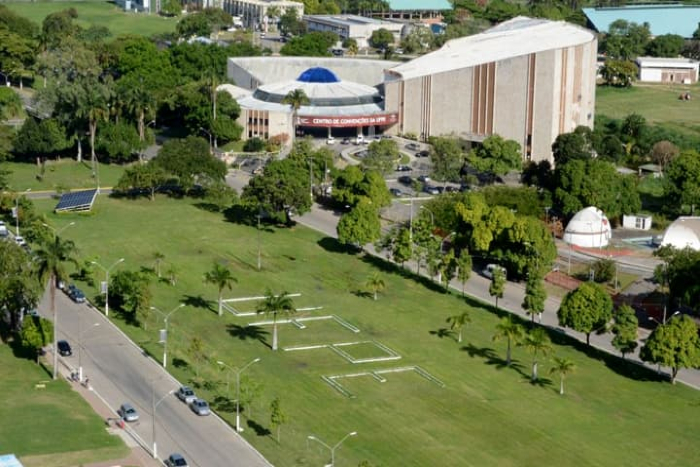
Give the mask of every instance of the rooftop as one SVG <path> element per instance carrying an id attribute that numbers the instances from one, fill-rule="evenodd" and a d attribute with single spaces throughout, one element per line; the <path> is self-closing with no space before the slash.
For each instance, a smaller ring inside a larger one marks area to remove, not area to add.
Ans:
<path id="1" fill-rule="evenodd" d="M 694 68 L 698 67 L 698 61 L 686 58 L 675 58 L 653 57 L 637 57 L 636 62 L 641 66 L 666 66 L 686 68 Z"/>
<path id="2" fill-rule="evenodd" d="M 355 15 L 304 15 L 304 20 L 311 20 L 340 25 L 344 25 L 348 24 L 353 25 L 373 25 L 380 26 L 386 24 L 394 24 L 394 22 L 387 21 Z"/>
<path id="3" fill-rule="evenodd" d="M 693 32 L 697 29 L 700 18 L 700 6 L 684 5 L 633 5 L 618 7 L 590 8 L 582 8 L 583 12 L 598 32 L 607 32 L 610 24 L 619 19 L 640 24 L 649 23 L 651 34 L 655 36 L 667 34 L 676 34 L 688 38 L 692 37 Z"/>
<path id="4" fill-rule="evenodd" d="M 581 27 L 561 21 L 552 21 L 522 17 L 516 17 L 482 33 L 448 41 L 443 47 L 438 50 L 397 66 L 388 70 L 390 74 L 395 74 L 406 79 L 455 70 L 557 48 L 569 47 L 593 41 L 596 37 L 594 33 Z"/>
<path id="5" fill-rule="evenodd" d="M 450 10 L 452 9 L 452 5 L 449 0 L 388 0 L 389 8 L 392 11 L 435 11 Z"/>

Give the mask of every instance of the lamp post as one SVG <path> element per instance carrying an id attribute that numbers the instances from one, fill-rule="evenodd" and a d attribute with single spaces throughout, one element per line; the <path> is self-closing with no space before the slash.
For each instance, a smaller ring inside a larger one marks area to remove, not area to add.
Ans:
<path id="1" fill-rule="evenodd" d="M 111 270 L 119 264 L 123 262 L 126 259 L 122 258 L 114 263 L 110 266 L 106 268 L 96 261 L 92 261 L 91 264 L 97 265 L 99 267 L 104 271 L 106 276 L 105 283 L 104 291 L 105 295 L 105 316 L 108 317 L 109 315 L 108 293 L 109 287 L 109 275 Z"/>
<path id="2" fill-rule="evenodd" d="M 335 450 L 349 437 L 357 435 L 357 432 L 351 432 L 346 435 L 336 444 L 332 447 L 328 445 L 320 439 L 314 435 L 310 435 L 306 438 L 309 440 L 315 441 L 319 443 L 325 447 L 330 450 L 331 456 L 331 462 L 329 467 L 335 467 Z"/>
<path id="3" fill-rule="evenodd" d="M 440 243 L 440 247 L 439 252 L 442 253 L 444 252 L 444 244 L 449 238 L 457 233 L 458 232 L 453 231 L 443 238 Z"/>
<path id="4" fill-rule="evenodd" d="M 58 237 L 64 230 L 71 226 L 75 225 L 74 221 L 58 229 L 57 229 L 49 224 L 45 223 L 42 223 L 42 225 L 52 230 L 54 235 L 54 238 Z"/>
<path id="5" fill-rule="evenodd" d="M 423 210 L 423 209 L 430 214 L 431 220 L 431 225 L 434 226 L 434 215 L 432 211 L 428 208 L 424 206 L 420 206 L 420 209 Z"/>
<path id="6" fill-rule="evenodd" d="M 240 369 L 233 368 L 222 361 L 217 361 L 217 365 L 218 364 L 228 369 L 236 374 L 236 432 L 242 432 L 243 430 L 240 426 L 240 376 L 242 372 L 253 364 L 259 362 L 262 358 L 256 358 L 249 362 Z M 227 393 L 229 393 L 230 374 L 227 378 Z"/>
<path id="7" fill-rule="evenodd" d="M 164 344 L 163 357 L 163 361 L 162 365 L 164 369 L 167 367 L 167 351 L 168 329 L 168 320 L 171 315 L 176 311 L 180 309 L 186 305 L 181 303 L 167 314 L 163 312 L 159 309 L 157 307 L 151 306 L 150 309 L 155 311 L 159 313 L 164 317 L 165 331 Z"/>
<path id="8" fill-rule="evenodd" d="M 19 199 L 20 195 L 16 193 L 15 202 L 15 211 L 14 216 L 16 220 L 16 236 L 20 236 L 19 221 Z M 26 193 L 31 192 L 31 188 L 29 188 L 25 190 L 24 191 L 22 195 L 23 197 L 25 192 Z"/>
<path id="9" fill-rule="evenodd" d="M 173 394 L 177 389 L 172 389 L 165 395 L 160 399 L 156 402 L 155 393 L 155 378 L 152 382 L 152 414 L 153 418 L 152 423 L 152 438 L 153 442 L 152 455 L 154 459 L 157 459 L 157 453 L 156 430 L 156 424 L 157 420 L 156 415 L 156 411 L 159 404 L 169 396 Z"/>
<path id="10" fill-rule="evenodd" d="M 84 331 L 82 321 L 82 314 L 79 318 L 79 331 L 78 354 L 79 360 L 78 375 L 78 379 L 81 383 L 83 380 L 82 353 Z M 88 329 L 93 329 L 99 326 L 99 323 L 93 323 L 93 326 Z"/>
<path id="11" fill-rule="evenodd" d="M 259 206 L 259 208 L 257 218 L 257 242 L 258 246 L 257 253 L 257 269 L 261 271 L 261 243 L 260 230 L 261 214 L 261 210 Z"/>
<path id="12" fill-rule="evenodd" d="M 199 130 L 207 134 L 209 138 L 209 141 L 210 153 L 213 152 L 212 138 L 212 134 L 204 128 L 200 127 Z"/>

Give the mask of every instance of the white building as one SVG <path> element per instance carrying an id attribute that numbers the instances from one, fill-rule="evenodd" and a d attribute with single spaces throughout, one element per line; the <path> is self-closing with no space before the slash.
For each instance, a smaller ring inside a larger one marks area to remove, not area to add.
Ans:
<path id="1" fill-rule="evenodd" d="M 646 215 L 638 214 L 636 215 L 623 215 L 622 227 L 626 229 L 639 230 L 650 230 L 652 226 L 652 215 Z"/>
<path id="2" fill-rule="evenodd" d="M 611 228 L 610 223 L 605 215 L 600 209 L 591 206 L 583 209 L 574 215 L 567 225 L 563 238 L 564 242 L 576 246 L 587 248 L 601 248 L 607 246 L 611 237 Z"/>
<path id="3" fill-rule="evenodd" d="M 688 247 L 694 250 L 700 250 L 700 217 L 682 217 L 678 218 L 667 228 L 662 237 L 661 246 L 671 246 L 681 250 Z"/>
<path id="4" fill-rule="evenodd" d="M 308 31 L 317 32 L 332 32 L 338 35 L 341 41 L 349 38 L 357 40 L 358 48 L 365 48 L 369 47 L 368 41 L 374 31 L 381 29 L 385 29 L 391 32 L 394 36 L 395 43 L 399 41 L 404 23 L 397 21 L 387 21 L 375 19 L 354 15 L 306 15 L 303 19 L 307 26 Z"/>
<path id="5" fill-rule="evenodd" d="M 269 11 L 272 7 L 277 10 L 275 15 L 280 17 L 291 9 L 295 9 L 298 18 L 302 18 L 304 11 L 304 4 L 299 2 L 284 0 L 223 0 L 222 6 L 223 10 L 235 17 L 240 17 L 243 27 L 267 31 L 268 23 L 271 21 Z"/>
<path id="6" fill-rule="evenodd" d="M 698 81 L 699 62 L 694 60 L 682 58 L 637 57 L 636 62 L 639 68 L 639 81 L 646 82 L 674 83 L 679 84 L 692 84 Z"/>

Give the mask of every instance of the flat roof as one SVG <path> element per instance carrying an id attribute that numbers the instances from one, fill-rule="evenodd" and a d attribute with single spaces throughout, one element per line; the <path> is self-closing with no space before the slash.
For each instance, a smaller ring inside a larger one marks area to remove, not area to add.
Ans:
<path id="1" fill-rule="evenodd" d="M 394 11 L 435 11 L 452 10 L 453 7 L 449 0 L 388 0 L 389 10 Z"/>
<path id="2" fill-rule="evenodd" d="M 563 21 L 551 21 L 520 16 L 510 20 L 479 34 L 451 40 L 438 50 L 392 68 L 388 69 L 388 73 L 407 79 L 465 68 L 547 50 L 569 47 L 593 41 L 597 37 L 592 31 Z"/>
<path id="3" fill-rule="evenodd" d="M 396 24 L 396 22 L 390 21 L 385 21 L 373 18 L 369 18 L 356 15 L 304 15 L 304 20 L 313 20 L 342 25 L 375 25 L 379 26 L 387 24 Z"/>
<path id="4" fill-rule="evenodd" d="M 276 6 L 295 7 L 300 8 L 304 6 L 302 2 L 286 0 L 236 0 L 241 2 L 255 5 Z"/>
<path id="5" fill-rule="evenodd" d="M 665 67 L 686 68 L 691 69 L 698 68 L 698 63 L 700 62 L 691 59 L 683 58 L 674 58 L 652 57 L 639 57 L 635 60 L 641 67 L 648 66 Z"/>
<path id="6" fill-rule="evenodd" d="M 689 39 L 700 23 L 700 6 L 684 5 L 630 5 L 621 7 L 583 8 L 583 12 L 598 32 L 607 32 L 611 23 L 619 19 L 640 24 L 649 23 L 651 34 L 655 36 L 667 34 L 676 34 Z"/>

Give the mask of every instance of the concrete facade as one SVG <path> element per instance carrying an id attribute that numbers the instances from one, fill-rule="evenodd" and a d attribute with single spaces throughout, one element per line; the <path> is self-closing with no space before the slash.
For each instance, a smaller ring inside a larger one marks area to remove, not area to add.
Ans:
<path id="1" fill-rule="evenodd" d="M 284 15 L 288 10 L 293 9 L 297 10 L 297 17 L 302 18 L 304 11 L 304 3 L 285 0 L 222 0 L 222 6 L 223 10 L 230 14 L 241 18 L 242 23 L 245 28 L 257 29 L 266 31 L 269 20 L 268 14 L 268 10 L 273 7 L 277 8 L 280 16 Z"/>
<path id="2" fill-rule="evenodd" d="M 442 49 L 405 64 L 387 70 L 385 82 L 385 110 L 399 112 L 399 123 L 387 131 L 396 134 L 412 133 L 421 138 L 450 134 L 478 142 L 493 134 L 517 141 L 521 146 L 525 160 L 552 160 L 551 145 L 559 134 L 572 131 L 581 124 L 592 127 L 594 118 L 597 39 L 592 33 L 566 23 L 516 18 L 482 34 L 448 42 Z M 574 31 L 562 41 L 560 34 Z"/>
<path id="3" fill-rule="evenodd" d="M 373 32 L 382 28 L 391 31 L 397 43 L 400 39 L 402 29 L 405 23 L 394 21 L 385 21 L 354 15 L 306 15 L 303 19 L 307 26 L 308 31 L 325 32 L 332 32 L 338 35 L 341 41 L 350 38 L 357 40 L 358 48 L 366 48 L 370 46 L 368 42 Z"/>

